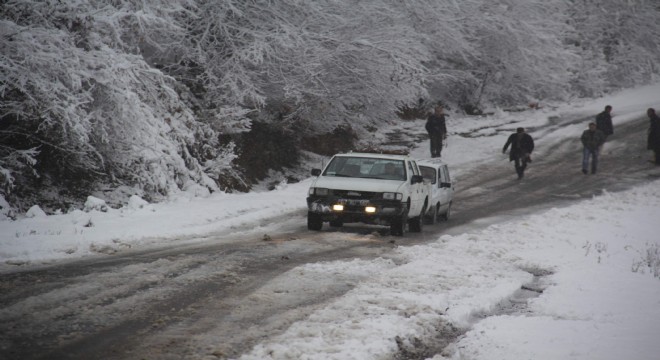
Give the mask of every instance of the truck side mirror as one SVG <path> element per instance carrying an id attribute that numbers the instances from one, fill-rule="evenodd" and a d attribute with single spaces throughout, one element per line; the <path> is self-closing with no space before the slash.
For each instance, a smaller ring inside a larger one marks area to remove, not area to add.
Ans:
<path id="1" fill-rule="evenodd" d="M 451 183 L 447 182 L 441 182 L 440 185 L 441 188 L 451 188 Z"/>
<path id="2" fill-rule="evenodd" d="M 311 170 L 311 174 L 314 176 L 319 176 L 321 173 L 321 169 L 316 169 L 316 168 Z"/>
<path id="3" fill-rule="evenodd" d="M 420 175 L 412 175 L 411 180 L 411 184 L 422 183 L 423 181 L 423 177 Z"/>

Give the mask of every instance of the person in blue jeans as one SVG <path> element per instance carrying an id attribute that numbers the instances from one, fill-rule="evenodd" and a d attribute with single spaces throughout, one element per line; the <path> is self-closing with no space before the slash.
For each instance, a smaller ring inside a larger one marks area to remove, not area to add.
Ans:
<path id="1" fill-rule="evenodd" d="M 605 140 L 605 136 L 603 132 L 597 129 L 596 123 L 589 123 L 588 129 L 584 131 L 581 137 L 581 141 L 583 145 L 582 173 L 586 175 L 588 173 L 590 160 L 591 160 L 591 174 L 597 173 L 599 149 Z"/>

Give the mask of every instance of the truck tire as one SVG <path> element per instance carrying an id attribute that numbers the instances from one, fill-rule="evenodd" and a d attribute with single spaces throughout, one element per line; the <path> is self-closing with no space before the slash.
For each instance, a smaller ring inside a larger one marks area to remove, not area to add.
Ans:
<path id="1" fill-rule="evenodd" d="M 398 236 L 403 236 L 405 232 L 408 219 L 408 215 L 410 208 L 410 198 L 406 202 L 406 208 L 401 216 L 398 217 L 391 220 L 390 225 L 390 231 L 391 235 Z"/>
<path id="2" fill-rule="evenodd" d="M 410 232 L 421 232 L 422 230 L 423 225 L 423 221 L 421 216 L 417 216 L 419 217 L 412 218 L 408 220 L 408 224 L 409 226 Z"/>
<path id="3" fill-rule="evenodd" d="M 433 206 L 431 210 L 424 216 L 427 225 L 433 225 L 437 222 L 438 218 L 438 209 L 437 205 Z"/>
<path id="4" fill-rule="evenodd" d="M 439 216 L 442 221 L 448 221 L 450 217 L 451 213 L 451 207 L 452 203 L 450 202 L 445 213 Z"/>
<path id="5" fill-rule="evenodd" d="M 391 235 L 396 236 L 403 236 L 405 232 L 406 222 L 407 217 L 403 216 L 393 219 L 390 224 L 390 231 Z"/>
<path id="6" fill-rule="evenodd" d="M 322 230 L 323 222 L 321 215 L 312 212 L 308 212 L 307 221 L 307 226 L 309 230 L 318 231 Z"/>
<path id="7" fill-rule="evenodd" d="M 411 232 L 421 232 L 423 227 L 423 222 L 424 224 L 423 218 L 426 212 L 426 205 L 425 205 L 420 213 L 420 215 L 416 217 L 409 219 L 408 222 L 409 228 Z"/>

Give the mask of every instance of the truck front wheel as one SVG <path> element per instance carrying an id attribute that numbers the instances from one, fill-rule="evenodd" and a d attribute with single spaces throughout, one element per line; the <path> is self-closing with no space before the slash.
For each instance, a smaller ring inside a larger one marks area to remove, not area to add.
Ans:
<path id="1" fill-rule="evenodd" d="M 407 217 L 404 215 L 405 216 L 398 217 L 392 220 L 390 224 L 390 231 L 391 235 L 396 236 L 403 236 L 405 231 L 406 221 Z"/>
<path id="2" fill-rule="evenodd" d="M 411 232 L 421 232 L 423 227 L 423 222 L 424 224 L 423 218 L 426 212 L 426 208 L 427 208 L 426 204 L 425 204 L 419 216 L 412 218 L 408 220 L 409 228 Z"/>
<path id="3" fill-rule="evenodd" d="M 322 230 L 323 222 L 321 215 L 312 212 L 308 212 L 307 221 L 307 226 L 309 230 L 318 231 Z"/>
<path id="4" fill-rule="evenodd" d="M 450 202 L 445 213 L 440 216 L 441 220 L 444 221 L 448 221 L 451 215 L 451 209 L 452 203 Z"/>
<path id="5" fill-rule="evenodd" d="M 434 206 L 432 206 L 432 207 L 425 216 L 426 224 L 433 225 L 438 221 L 439 214 L 438 213 L 438 206 L 436 205 Z"/>

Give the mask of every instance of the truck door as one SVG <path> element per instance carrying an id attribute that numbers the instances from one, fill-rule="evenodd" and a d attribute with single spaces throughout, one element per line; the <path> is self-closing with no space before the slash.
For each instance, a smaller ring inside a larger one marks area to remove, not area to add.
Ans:
<path id="1" fill-rule="evenodd" d="M 442 185 L 444 184 L 451 183 L 447 166 L 441 166 L 438 170 L 439 180 L 438 187 L 439 185 L 441 207 L 442 211 L 445 211 L 451 199 L 453 189 L 450 187 L 446 187 Z"/>
<path id="2" fill-rule="evenodd" d="M 425 192 L 424 190 L 426 185 L 422 181 L 421 183 L 411 184 L 411 207 L 410 211 L 411 217 L 417 216 L 421 211 L 425 197 Z M 422 175 L 415 161 L 409 161 L 408 164 L 410 173 L 413 175 Z"/>

